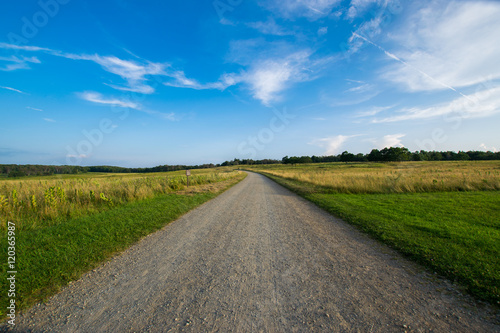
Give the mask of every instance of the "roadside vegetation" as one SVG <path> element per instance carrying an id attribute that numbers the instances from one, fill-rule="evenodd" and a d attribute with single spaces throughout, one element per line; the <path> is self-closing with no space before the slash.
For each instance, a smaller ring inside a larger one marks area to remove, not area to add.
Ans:
<path id="1" fill-rule="evenodd" d="M 395 162 L 385 163 L 379 162 L 367 163 L 333 163 L 285 165 L 251 166 L 244 166 L 250 170 L 257 170 L 282 178 L 295 180 L 313 185 L 323 192 L 334 193 L 368 194 L 383 193 L 411 193 L 457 191 L 500 190 L 500 161 L 454 161 L 450 162 L 405 162 L 399 163 Z"/>
<path id="2" fill-rule="evenodd" d="M 176 171 L 176 172 L 144 174 L 93 174 L 34 177 L 17 180 L 6 180 L 0 181 L 0 230 L 5 230 L 7 221 L 16 221 L 18 229 L 23 230 L 53 225 L 75 217 L 91 214 L 111 209 L 130 202 L 151 198 L 157 195 L 171 193 L 184 189 L 188 183 L 184 171 Z M 235 172 L 223 172 L 211 169 L 193 171 L 189 181 L 194 186 L 219 182 L 235 176 Z"/>
<path id="3" fill-rule="evenodd" d="M 245 173 L 224 169 L 193 170 L 190 179 L 190 186 L 186 188 L 186 177 L 183 172 L 175 172 L 141 175 L 102 174 L 98 175 L 76 175 L 60 178 L 52 176 L 34 179 L 0 181 L 1 206 L 0 213 L 1 228 L 0 233 L 1 262 L 0 269 L 0 293 L 7 295 L 8 284 L 7 275 L 7 221 L 15 223 L 16 251 L 16 301 L 17 309 L 25 308 L 56 293 L 60 288 L 106 260 L 116 253 L 125 249 L 146 235 L 159 229 L 188 211 L 216 196 L 245 177 Z M 0 319 L 6 315 L 8 298 L 1 296 L 0 301 Z"/>
<path id="4" fill-rule="evenodd" d="M 363 163 L 336 163 L 293 165 L 245 166 L 248 170 L 260 172 L 330 212 L 373 236 L 435 272 L 461 284 L 470 294 L 493 304 L 500 304 L 500 161 L 464 161 L 444 162 Z"/>

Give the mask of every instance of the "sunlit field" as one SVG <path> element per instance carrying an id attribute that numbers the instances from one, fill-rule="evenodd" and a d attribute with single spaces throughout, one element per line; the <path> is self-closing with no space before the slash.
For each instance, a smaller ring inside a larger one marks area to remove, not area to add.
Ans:
<path id="1" fill-rule="evenodd" d="M 500 190 L 500 161 L 442 161 L 438 162 L 413 162 L 391 163 L 324 163 L 312 164 L 252 166 L 244 166 L 250 170 L 256 170 L 287 179 L 303 182 L 320 187 L 332 193 L 356 193 L 360 194 L 391 193 L 412 193 L 458 191 Z"/>
<path id="2" fill-rule="evenodd" d="M 157 195 L 171 193 L 184 189 L 187 185 L 185 171 L 145 174 L 90 174 L 24 178 L 18 180 L 0 179 L 0 228 L 5 229 L 6 221 L 15 221 L 20 229 L 52 224 L 61 219 L 67 219 L 104 210 L 130 202 L 151 198 Z M 190 185 L 194 186 L 219 182 L 236 176 L 237 172 L 229 172 L 222 170 L 208 169 L 192 170 L 192 175 L 189 179 Z"/>

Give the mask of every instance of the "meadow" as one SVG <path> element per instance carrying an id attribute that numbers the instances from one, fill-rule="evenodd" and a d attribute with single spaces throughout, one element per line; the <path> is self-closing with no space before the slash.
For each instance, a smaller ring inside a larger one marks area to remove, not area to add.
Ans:
<path id="1" fill-rule="evenodd" d="M 5 230 L 7 221 L 16 221 L 18 229 L 23 230 L 56 224 L 68 219 L 99 212 L 128 203 L 153 197 L 157 195 L 172 193 L 184 189 L 187 185 L 185 171 L 177 171 L 164 173 L 140 174 L 93 174 L 49 176 L 23 178 L 15 180 L 8 179 L 0 180 L 0 230 Z M 235 172 L 228 172 L 221 169 L 203 169 L 192 171 L 189 181 L 191 186 L 215 183 L 228 179 L 235 176 Z"/>
<path id="2" fill-rule="evenodd" d="M 454 162 L 353 163 L 326 163 L 322 164 L 250 166 L 244 169 L 260 172 L 377 239 L 434 272 L 455 282 L 466 292 L 480 299 L 499 305 L 500 299 L 500 161 L 495 161 Z"/>
<path id="3" fill-rule="evenodd" d="M 193 170 L 187 188 L 185 171 L 150 174 L 93 174 L 37 177 L 18 180 L 0 180 L 0 194 L 2 198 L 0 240 L 0 291 L 3 295 L 0 299 L 0 318 L 5 318 L 8 303 L 7 292 L 9 283 L 6 275 L 8 270 L 7 259 L 7 222 L 15 226 L 16 287 L 15 296 L 17 309 L 23 309 L 56 293 L 64 286 L 117 253 L 127 248 L 145 236 L 159 229 L 188 211 L 216 196 L 244 178 L 246 174 L 221 168 L 213 169 Z"/>
<path id="4" fill-rule="evenodd" d="M 285 165 L 245 166 L 245 169 L 254 170 L 286 179 L 294 180 L 308 184 L 330 193 L 348 193 L 365 194 L 388 193 L 414 193 L 458 191 L 500 190 L 500 161 L 447 161 L 429 162 L 396 162 L 384 163 L 380 162 L 328 163 Z"/>

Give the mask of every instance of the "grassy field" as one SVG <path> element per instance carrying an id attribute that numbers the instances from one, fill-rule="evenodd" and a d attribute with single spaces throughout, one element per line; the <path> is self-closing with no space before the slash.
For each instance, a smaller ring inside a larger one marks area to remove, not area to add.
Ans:
<path id="1" fill-rule="evenodd" d="M 181 190 L 186 187 L 186 180 L 185 171 L 163 173 L 141 174 L 91 174 L 33 177 L 14 180 L 0 180 L 0 230 L 5 230 L 7 221 L 16 221 L 18 229 L 23 230 L 56 224 L 65 220 L 107 210 L 127 203 Z M 202 169 L 200 170 L 193 170 L 190 179 L 190 185 L 197 185 L 214 183 L 231 178 L 234 174 L 224 169 Z"/>
<path id="2" fill-rule="evenodd" d="M 459 191 L 494 190 L 500 190 L 500 161 L 456 161 L 444 162 L 362 163 L 329 163 L 286 165 L 244 166 L 250 170 L 257 170 L 286 179 L 291 179 L 317 186 L 323 191 L 327 191 L 331 193 L 354 193 L 363 194 L 386 193 L 397 193 Z"/>
<path id="3" fill-rule="evenodd" d="M 7 277 L 7 220 L 15 224 L 16 252 L 16 304 L 18 309 L 27 307 L 53 294 L 69 282 L 78 278 L 85 272 L 97 266 L 116 252 L 124 250 L 144 236 L 159 229 L 193 208 L 214 197 L 245 177 L 245 173 L 213 170 L 192 171 L 189 189 L 184 185 L 186 179 L 178 172 L 146 175 L 129 175 L 103 174 L 96 177 L 78 176 L 60 178 L 13 180 L 0 181 L 1 192 L 9 201 L 4 204 L 1 217 L 2 224 L 0 243 L 0 293 L 0 318 L 6 316 L 8 282 Z M 29 199 L 34 195 L 41 198 L 34 207 Z M 17 191 L 17 204 L 13 203 L 13 190 Z M 102 199 L 101 192 L 109 201 Z"/>
<path id="4" fill-rule="evenodd" d="M 409 257 L 436 272 L 462 285 L 472 295 L 495 304 L 500 304 L 500 183 L 500 161 L 486 162 L 416 162 L 383 164 L 379 163 L 358 163 L 352 164 L 338 163 L 292 166 L 254 166 L 249 169 L 263 173 L 335 215 L 354 225 Z"/>

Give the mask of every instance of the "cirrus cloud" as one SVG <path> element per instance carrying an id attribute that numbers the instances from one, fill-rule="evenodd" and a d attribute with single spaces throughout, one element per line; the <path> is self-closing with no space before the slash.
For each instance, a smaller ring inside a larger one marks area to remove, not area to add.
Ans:
<path id="1" fill-rule="evenodd" d="M 438 117 L 457 117 L 465 119 L 470 118 L 476 118 L 485 117 L 500 113 L 500 87 L 491 87 L 479 91 L 473 94 L 457 98 L 451 101 L 425 108 L 419 107 L 408 108 L 400 110 L 397 114 L 384 118 L 371 120 L 374 123 L 384 123 L 433 118 Z"/>
<path id="2" fill-rule="evenodd" d="M 141 106 L 139 104 L 129 101 L 123 99 L 111 98 L 105 98 L 102 94 L 95 92 L 91 92 L 89 91 L 78 94 L 80 98 L 81 98 L 87 101 L 99 104 L 109 105 L 115 107 L 119 107 L 135 109 L 140 110 Z"/>
<path id="3" fill-rule="evenodd" d="M 408 91 L 431 91 L 447 89 L 449 87 L 465 87 L 475 85 L 484 81 L 487 76 L 494 80 L 500 78 L 500 68 L 497 63 L 500 58 L 500 44 L 492 42 L 491 37 L 500 32 L 500 3 L 496 2 L 472 1 L 436 1 L 425 7 L 418 10 L 410 17 L 390 37 L 401 48 L 395 52 L 406 63 L 397 63 L 383 70 L 382 77 L 399 85 L 403 85 Z"/>
<path id="4" fill-rule="evenodd" d="M 5 86 L 0 86 L 0 88 L 7 90 L 13 91 L 21 94 L 27 94 L 27 93 L 17 89 L 11 87 Z"/>
<path id="5" fill-rule="evenodd" d="M 339 153 L 340 153 L 341 148 L 345 142 L 349 139 L 360 135 L 352 135 L 348 136 L 344 135 L 336 135 L 338 136 L 329 137 L 313 140 L 310 144 L 325 148 L 326 149 L 324 153 L 322 154 L 327 155 L 335 155 Z"/>
<path id="6" fill-rule="evenodd" d="M 341 1 L 339 0 L 294 0 L 282 1 L 274 0 L 272 1 L 262 1 L 261 5 L 276 14 L 289 19 L 293 19 L 299 17 L 305 17 L 311 20 L 316 20 L 331 14 L 333 8 L 339 5 Z"/>

